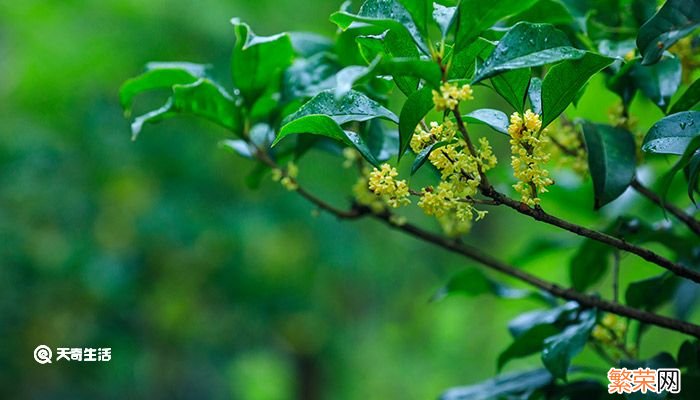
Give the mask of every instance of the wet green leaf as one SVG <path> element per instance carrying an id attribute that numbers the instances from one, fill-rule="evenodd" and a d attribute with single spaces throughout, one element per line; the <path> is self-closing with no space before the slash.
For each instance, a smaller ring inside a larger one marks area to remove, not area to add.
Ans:
<path id="1" fill-rule="evenodd" d="M 545 65 L 569 59 L 578 59 L 584 56 L 587 52 L 572 47 L 565 34 L 550 24 L 533 24 L 525 22 L 520 22 L 510 29 L 498 44 L 493 52 L 477 72 L 472 82 L 475 83 L 508 70 Z"/>
<path id="2" fill-rule="evenodd" d="M 319 53 L 328 52 L 332 50 L 333 44 L 332 40 L 322 35 L 308 32 L 288 32 L 293 48 L 296 54 L 304 58 L 308 58 Z"/>
<path id="3" fill-rule="evenodd" d="M 694 81 L 677 101 L 673 105 L 669 110 L 669 114 L 676 114 L 676 113 L 689 110 L 697 104 L 700 100 L 700 77 Z"/>
<path id="4" fill-rule="evenodd" d="M 519 315 L 508 324 L 509 331 L 514 338 L 518 338 L 534 327 L 541 325 L 552 325 L 569 321 L 578 309 L 578 304 L 574 302 L 569 302 L 553 308 L 527 312 Z"/>
<path id="5" fill-rule="evenodd" d="M 121 105 L 128 115 L 131 110 L 131 105 L 134 97 L 139 94 L 146 91 L 156 89 L 170 89 L 177 84 L 181 85 L 193 83 L 204 76 L 206 65 L 183 63 L 149 63 L 146 67 L 146 71 L 142 74 L 128 80 L 121 86 L 119 94 Z"/>
<path id="6" fill-rule="evenodd" d="M 582 351 L 596 322 L 596 311 L 588 309 L 581 312 L 579 316 L 579 322 L 568 326 L 560 333 L 545 339 L 542 354 L 542 360 L 545 366 L 555 377 L 566 380 L 568 370 L 572 359 Z"/>
<path id="7" fill-rule="evenodd" d="M 647 66 L 639 64 L 634 65 L 630 72 L 630 74 L 635 84 L 645 96 L 665 112 L 669 105 L 671 97 L 676 93 L 681 81 L 681 67 L 680 60 L 676 58 L 667 58 L 653 65 Z"/>
<path id="8" fill-rule="evenodd" d="M 285 119 L 286 122 L 308 115 L 322 114 L 331 117 L 334 121 L 340 125 L 353 121 L 361 122 L 376 118 L 383 118 L 393 122 L 398 123 L 398 117 L 392 112 L 362 93 L 355 91 L 351 91 L 340 98 L 336 98 L 334 91 L 324 91 L 315 96 L 301 107 L 298 111 Z"/>
<path id="9" fill-rule="evenodd" d="M 627 189 L 635 175 L 636 163 L 635 146 L 634 139 L 631 133 L 622 128 L 601 124 L 595 124 L 585 121 L 582 126 L 588 157 L 589 168 L 593 182 L 595 198 L 594 207 L 597 209 L 616 199 Z"/>
<path id="10" fill-rule="evenodd" d="M 444 6 L 438 3 L 433 3 L 434 8 L 432 14 L 433 19 L 436 23 L 440 29 L 442 36 L 446 37 L 454 21 L 454 17 L 457 11 L 457 7 L 452 7 Z"/>
<path id="11" fill-rule="evenodd" d="M 486 59 L 491 53 L 495 47 L 494 43 L 483 38 L 478 38 L 467 47 L 459 49 L 455 47 L 450 54 L 449 63 L 450 67 L 448 71 L 448 79 L 463 79 L 471 77 L 474 73 L 477 58 L 478 59 Z"/>
<path id="12" fill-rule="evenodd" d="M 637 46 L 643 56 L 643 64 L 646 65 L 656 63 L 661 57 L 663 52 L 680 39 L 693 31 L 700 23 L 700 0 L 667 0 L 655 15 L 640 28 L 637 38 Z"/>
<path id="13" fill-rule="evenodd" d="M 267 88 L 270 84 L 278 79 L 283 70 L 291 64 L 294 56 L 294 51 L 289 35 L 281 34 L 265 37 L 255 35 L 247 24 L 241 22 L 237 19 L 232 19 L 237 42 L 234 47 L 231 66 L 233 83 L 240 91 L 247 103 L 251 105 Z"/>
<path id="14" fill-rule="evenodd" d="M 566 60 L 552 67 L 545 77 L 542 83 L 542 126 L 546 127 L 560 115 L 576 97 L 580 90 L 588 81 L 591 77 L 613 62 L 613 59 L 588 52 L 582 58 L 575 60 Z"/>
<path id="15" fill-rule="evenodd" d="M 432 99 L 432 88 L 425 87 L 417 91 L 408 97 L 403 106 L 400 114 L 399 123 L 399 159 L 403 155 L 408 148 L 416 127 L 424 117 L 434 106 Z"/>
<path id="16" fill-rule="evenodd" d="M 461 49 L 468 46 L 484 31 L 492 27 L 495 23 L 504 18 L 518 13 L 531 7 L 537 0 L 495 0 L 491 1 L 473 0 L 463 0 L 459 2 L 457 14 L 456 48 Z"/>
<path id="17" fill-rule="evenodd" d="M 231 95 L 211 80 L 202 78 L 193 83 L 185 85 L 174 85 L 171 96 L 163 107 L 136 118 L 131 126 L 133 140 L 137 137 L 145 123 L 154 123 L 181 114 L 197 116 L 206 119 L 226 128 L 239 135 L 242 124 L 242 118 L 240 108 L 236 103 Z"/>
<path id="18" fill-rule="evenodd" d="M 528 356 L 542 351 L 544 340 L 560 332 L 554 325 L 543 324 L 541 325 L 536 325 L 519 336 L 499 355 L 497 363 L 497 370 L 501 370 L 506 363 L 511 360 Z"/>
<path id="19" fill-rule="evenodd" d="M 289 101 L 293 99 L 311 97 L 322 91 L 334 88 L 336 84 L 335 74 L 342 68 L 334 58 L 327 53 L 320 53 L 311 56 L 307 59 L 303 58 L 296 59 L 291 66 L 284 71 L 282 90 L 282 96 L 285 101 Z"/>
<path id="20" fill-rule="evenodd" d="M 346 11 L 339 11 L 331 15 L 330 19 L 342 29 L 347 29 L 353 21 L 362 22 L 383 27 L 403 36 L 402 31 L 408 34 L 412 40 L 425 54 L 429 54 L 428 48 L 423 39 L 419 28 L 416 24 L 411 14 L 402 4 L 395 0 L 367 0 L 361 7 L 357 14 L 353 14 Z"/>
<path id="21" fill-rule="evenodd" d="M 368 161 L 376 167 L 379 163 L 369 149 L 367 145 L 357 132 L 343 130 L 334 119 L 327 115 L 315 114 L 311 114 L 302 116 L 287 123 L 281 129 L 271 146 L 277 145 L 281 140 L 291 135 L 300 134 L 310 134 L 324 136 L 338 141 L 342 143 L 355 148 Z"/>
<path id="22" fill-rule="evenodd" d="M 531 72 L 529 68 L 526 68 L 509 71 L 491 78 L 491 82 L 495 90 L 518 112 L 523 113 L 523 109 L 526 98 L 527 91 L 529 86 Z"/>
<path id="23" fill-rule="evenodd" d="M 680 155 L 684 153 L 692 139 L 700 135 L 700 112 L 696 111 L 685 111 L 665 117 L 654 124 L 650 129 L 646 135 L 641 149 L 647 152 L 665 154 L 673 154 Z"/>
<path id="24" fill-rule="evenodd" d="M 690 142 L 681 157 L 666 174 L 661 177 L 660 182 L 659 194 L 663 202 L 665 199 L 674 178 L 678 172 L 687 167 L 700 151 L 700 136 L 695 136 Z M 692 182 L 692 178 L 689 182 L 689 193 L 694 188 L 691 185 Z M 697 182 L 697 178 L 695 178 L 695 183 Z"/>
<path id="25" fill-rule="evenodd" d="M 448 390 L 440 396 L 440 400 L 486 400 L 508 398 L 527 398 L 534 391 L 553 383 L 554 379 L 550 373 L 545 369 L 540 369 L 524 372 L 516 372 L 499 376 L 474 385 L 454 388 Z"/>
<path id="26" fill-rule="evenodd" d="M 499 110 L 489 109 L 478 109 L 463 116 L 463 119 L 468 122 L 484 124 L 501 133 L 508 135 L 509 118 L 506 114 Z"/>
<path id="27" fill-rule="evenodd" d="M 542 114 L 542 80 L 536 77 L 532 77 L 528 90 L 528 98 L 533 112 L 540 115 Z"/>

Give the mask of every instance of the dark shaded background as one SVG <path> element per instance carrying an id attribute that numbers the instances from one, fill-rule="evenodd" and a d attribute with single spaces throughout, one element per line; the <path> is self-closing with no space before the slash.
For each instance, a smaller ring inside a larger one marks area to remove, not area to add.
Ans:
<path id="1" fill-rule="evenodd" d="M 248 190 L 244 182 L 252 164 L 215 146 L 227 133 L 209 124 L 182 118 L 146 128 L 138 142 L 132 143 L 116 95 L 122 81 L 140 72 L 145 62 L 182 60 L 212 64 L 221 81 L 226 83 L 233 31 L 228 18 L 238 15 L 262 35 L 285 30 L 306 30 L 332 35 L 328 15 L 340 5 L 335 1 L 142 1 L 104 0 L 100 1 L 20 1 L 0 4 L 0 339 L 0 398 L 209 398 L 272 399 L 311 398 L 357 399 L 374 398 L 434 398 L 446 387 L 474 382 L 494 375 L 497 353 L 508 345 L 506 320 L 537 305 L 527 301 L 498 301 L 487 296 L 471 299 L 456 297 L 429 304 L 429 298 L 455 272 L 471 264 L 369 221 L 343 224 L 326 215 L 314 218 L 308 204 L 266 179 L 259 191 Z M 546 244 L 533 259 L 529 245 L 550 229 L 535 227 L 529 221 L 505 211 L 495 213 L 468 239 L 551 279 L 565 280 L 567 259 L 579 239 L 563 233 L 552 236 L 563 248 Z M 301 180 L 339 201 L 347 197 L 353 178 L 337 158 L 315 152 L 302 165 Z M 35 364 L 31 352 L 39 343 L 55 347 L 112 347 L 111 362 Z M 590 186 L 563 182 L 552 194 L 554 211 L 590 224 Z M 583 112 L 605 121 L 600 89 L 593 84 L 582 104 Z M 629 279 L 651 275 L 653 269 L 639 264 Z M 508 369 L 538 365 L 537 356 L 511 364 Z M 648 121 L 660 116 L 644 103 Z M 660 219 L 661 212 L 642 204 L 649 215 Z M 630 197 L 617 207 L 639 207 Z M 663 333 L 653 331 L 649 340 L 663 340 Z M 667 350 L 677 348 L 673 338 Z"/>

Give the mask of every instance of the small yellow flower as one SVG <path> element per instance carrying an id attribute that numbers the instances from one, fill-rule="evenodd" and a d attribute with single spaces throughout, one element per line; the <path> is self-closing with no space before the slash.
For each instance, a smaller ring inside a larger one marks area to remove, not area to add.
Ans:
<path id="1" fill-rule="evenodd" d="M 369 180 L 368 185 L 370 190 L 375 194 L 382 197 L 389 206 L 394 208 L 405 205 L 410 204 L 409 194 L 409 189 L 405 180 L 396 180 L 395 177 L 398 176 L 398 171 L 387 163 L 383 163 L 380 169 L 374 168 L 369 175 Z"/>
<path id="2" fill-rule="evenodd" d="M 542 129 L 540 116 L 527 109 L 523 117 L 514 112 L 510 119 L 511 123 L 508 129 L 510 135 L 511 153 L 511 164 L 513 168 L 515 178 L 519 180 L 513 187 L 521 196 L 521 201 L 529 206 L 540 205 L 538 194 L 548 192 L 547 187 L 554 183 L 543 165 L 549 161 L 550 154 L 546 149 L 549 142 L 546 129 Z"/>
<path id="3" fill-rule="evenodd" d="M 293 191 L 298 190 L 298 185 L 296 181 L 296 177 L 298 176 L 298 166 L 293 162 L 289 162 L 287 166 L 286 172 L 278 168 L 272 169 L 272 179 L 279 182 L 284 187 L 288 190 Z"/>
<path id="4" fill-rule="evenodd" d="M 437 111 L 452 110 L 456 109 L 460 101 L 469 100 L 473 100 L 473 92 L 470 85 L 466 84 L 458 88 L 454 83 L 445 82 L 440 87 L 440 91 L 432 90 L 433 102 Z"/>

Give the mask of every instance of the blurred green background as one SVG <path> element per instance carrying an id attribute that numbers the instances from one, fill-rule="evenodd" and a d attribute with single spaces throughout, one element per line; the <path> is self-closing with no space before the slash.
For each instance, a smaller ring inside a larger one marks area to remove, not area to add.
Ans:
<path id="1" fill-rule="evenodd" d="M 217 77 L 226 84 L 233 34 L 229 18 L 239 16 L 260 35 L 285 30 L 307 30 L 330 35 L 335 31 L 327 16 L 341 5 L 339 1 L 259 0 L 252 2 L 216 0 L 184 1 L 28 1 L 0 3 L 0 338 L 0 398 L 181 398 L 294 399 L 434 398 L 446 388 L 494 376 L 497 354 L 510 343 L 505 323 L 518 313 L 539 306 L 529 301 L 500 301 L 487 296 L 475 298 L 453 297 L 432 304 L 429 299 L 454 273 L 471 264 L 370 221 L 343 223 L 327 215 L 312 216 L 312 206 L 267 179 L 257 192 L 246 188 L 245 177 L 252 168 L 251 163 L 215 146 L 227 134 L 213 125 L 182 118 L 146 128 L 138 142 L 131 142 L 128 125 L 119 106 L 117 92 L 122 81 L 140 72 L 147 61 L 187 61 L 212 64 Z M 566 282 L 566 262 L 579 240 L 499 209 L 467 239 L 548 278 Z M 337 158 L 315 153 L 302 163 L 301 181 L 343 202 L 354 179 Z M 603 224 L 591 216 L 590 182 L 581 187 L 572 176 L 564 176 L 549 198 L 561 200 L 549 209 L 584 223 Z M 112 347 L 111 362 L 35 364 L 31 352 L 39 343 L 55 347 Z M 606 120 L 599 82 L 591 86 L 580 108 L 594 119 Z M 642 210 L 653 220 L 662 218 L 661 212 L 629 195 L 608 209 L 608 214 L 625 207 Z M 546 231 L 560 246 L 548 245 L 534 257 L 528 246 Z M 630 257 L 631 279 L 658 273 Z M 538 366 L 536 356 L 510 364 L 506 370 Z M 642 102 L 648 122 L 661 115 Z M 673 337 L 661 349 L 674 351 L 678 341 Z M 664 340 L 663 332 L 652 331 L 650 342 Z M 496 100 L 479 90 L 483 104 Z M 593 356 L 584 353 L 581 359 L 598 362 Z M 652 345 L 648 355 L 661 348 Z"/>

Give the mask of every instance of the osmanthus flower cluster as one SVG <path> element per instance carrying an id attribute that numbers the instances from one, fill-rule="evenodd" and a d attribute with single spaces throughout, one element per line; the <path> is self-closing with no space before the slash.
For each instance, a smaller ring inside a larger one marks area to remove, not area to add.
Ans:
<path id="1" fill-rule="evenodd" d="M 539 115 L 528 109 L 523 115 L 516 112 L 511 115 L 508 130 L 510 136 L 511 152 L 511 164 L 518 182 L 513 187 L 521 196 L 521 201 L 529 206 L 540 205 L 538 194 L 548 192 L 547 187 L 555 183 L 549 176 L 549 171 L 542 166 L 550 160 L 548 149 L 549 140 L 546 129 L 542 129 L 542 122 Z"/>
<path id="2" fill-rule="evenodd" d="M 416 204 L 428 215 L 436 217 L 440 223 L 444 232 L 452 237 L 470 231 L 472 220 L 482 220 L 488 212 L 474 208 L 474 199 L 478 194 L 483 174 L 496 166 L 497 160 L 487 138 L 481 137 L 475 154 L 471 154 L 469 147 L 465 140 L 457 135 L 457 127 L 453 121 L 447 119 L 442 123 L 433 121 L 426 127 L 418 126 L 410 142 L 411 149 L 417 154 L 430 147 L 428 160 L 440 173 L 440 183 L 425 187 L 413 193 L 420 198 Z M 361 204 L 373 205 L 377 197 L 387 205 L 394 208 L 410 204 L 410 191 L 405 180 L 397 180 L 398 172 L 395 168 L 385 163 L 379 168 L 374 168 L 369 175 L 368 188 L 377 196 L 372 200 L 359 190 L 355 191 Z M 435 109 L 440 111 L 455 110 L 461 101 L 473 99 L 471 86 L 467 85 L 460 87 L 447 82 L 441 86 L 440 91 L 433 91 L 433 98 Z"/>

